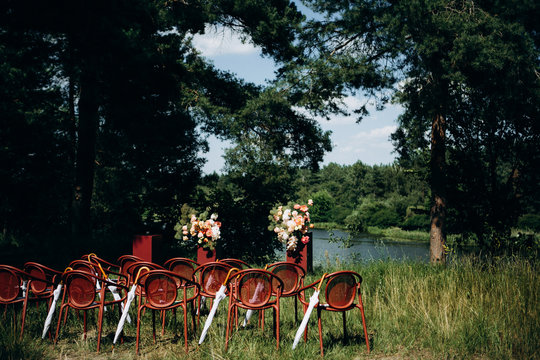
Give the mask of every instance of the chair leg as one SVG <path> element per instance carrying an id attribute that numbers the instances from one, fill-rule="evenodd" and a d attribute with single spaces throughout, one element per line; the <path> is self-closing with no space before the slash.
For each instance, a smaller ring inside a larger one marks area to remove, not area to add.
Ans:
<path id="1" fill-rule="evenodd" d="M 297 296 L 294 296 L 294 301 L 295 317 L 295 325 L 298 321 L 298 316 L 297 303 L 298 301 Z"/>
<path id="2" fill-rule="evenodd" d="M 309 322 L 308 320 L 308 325 L 307 323 L 304 331 L 304 341 L 307 342 L 308 330 L 308 326 Z M 303 306 L 303 310 L 304 314 L 306 313 L 307 309 L 308 306 L 304 305 Z"/>
<path id="3" fill-rule="evenodd" d="M 152 311 L 152 318 L 153 334 L 153 338 L 154 344 L 156 343 L 156 339 L 155 324 L 155 319 L 156 321 L 155 316 L 156 310 L 152 310 L 154 309 L 150 310 Z"/>
<path id="4" fill-rule="evenodd" d="M 360 293 L 359 296 L 359 303 L 357 307 L 360 309 L 361 313 L 362 320 L 364 333 L 367 348 L 367 352 L 370 353 L 370 347 L 366 324 L 364 311 L 362 299 Z"/>
<path id="5" fill-rule="evenodd" d="M 279 302 L 276 309 L 276 323 L 275 321 L 276 332 L 277 350 L 279 350 L 280 340 L 280 313 Z"/>
<path id="6" fill-rule="evenodd" d="M 83 317 L 83 329 L 84 337 L 83 335 L 84 340 L 86 340 L 87 334 L 87 310 L 84 310 Z"/>
<path id="7" fill-rule="evenodd" d="M 191 304 L 191 308 L 192 326 L 192 330 L 194 334 L 196 332 L 195 315 L 195 301 L 192 301 Z M 198 327 L 198 324 L 197 325 Z"/>
<path id="8" fill-rule="evenodd" d="M 322 327 L 322 322 L 321 317 L 322 309 L 318 307 L 317 306 L 318 324 L 318 328 L 320 341 L 320 345 L 321 357 L 324 356 L 323 346 Z"/>
<path id="9" fill-rule="evenodd" d="M 62 304 L 60 308 L 59 315 L 56 332 L 54 340 L 54 345 L 56 345 L 59 334 L 60 325 L 62 322 L 62 314 L 64 310 L 64 304 Z M 65 317 L 67 317 L 67 313 L 66 311 Z"/>
<path id="10" fill-rule="evenodd" d="M 184 311 L 184 332 L 185 346 L 185 350 L 187 354 L 188 352 L 188 348 L 187 329 L 187 304 L 185 301 L 184 303 L 182 306 L 182 307 Z"/>
<path id="11" fill-rule="evenodd" d="M 103 314 L 105 310 L 105 308 L 103 305 L 99 307 L 98 320 L 98 329 L 97 348 L 97 352 L 101 351 L 100 350 L 101 335 L 102 331 L 103 319 Z"/>
<path id="12" fill-rule="evenodd" d="M 165 330 L 165 325 L 166 315 L 165 310 L 163 310 L 161 311 L 162 319 L 162 334 L 160 335 L 164 336 Z"/>
<path id="13" fill-rule="evenodd" d="M 231 332 L 231 323 L 233 311 L 233 307 L 235 306 L 229 306 L 227 317 L 226 337 L 225 342 L 225 351 L 227 351 L 228 347 L 229 335 L 230 330 Z"/>
<path id="14" fill-rule="evenodd" d="M 137 325 L 136 344 L 136 355 L 140 354 L 139 353 L 139 349 L 140 333 L 141 313 L 141 307 L 139 307 L 137 317 Z"/>
<path id="15" fill-rule="evenodd" d="M 66 306 L 64 320 L 64 325 L 63 323 L 64 327 L 66 325 L 68 310 L 68 309 Z M 76 310 L 77 320 L 78 318 L 78 310 Z"/>
<path id="16" fill-rule="evenodd" d="M 344 311 L 342 312 L 343 324 L 344 342 L 347 341 L 348 336 L 347 332 L 346 323 L 346 312 Z"/>
<path id="17" fill-rule="evenodd" d="M 25 321 L 27 308 L 28 300 L 28 289 L 23 303 L 22 316 L 21 326 L 20 339 L 22 339 L 24 330 Z"/>

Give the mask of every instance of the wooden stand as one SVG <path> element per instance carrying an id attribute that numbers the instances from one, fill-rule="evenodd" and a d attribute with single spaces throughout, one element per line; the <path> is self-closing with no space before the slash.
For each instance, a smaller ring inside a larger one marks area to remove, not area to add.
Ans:
<path id="1" fill-rule="evenodd" d="M 197 246 L 197 263 L 200 265 L 210 262 L 212 262 L 216 261 L 216 251 L 207 249 L 201 246 Z"/>
<path id="2" fill-rule="evenodd" d="M 286 261 L 294 263 L 300 265 L 307 273 L 312 272 L 313 268 L 313 236 L 311 232 L 305 233 L 310 239 L 307 244 L 302 243 L 299 239 L 296 250 L 292 251 L 286 251 Z"/>

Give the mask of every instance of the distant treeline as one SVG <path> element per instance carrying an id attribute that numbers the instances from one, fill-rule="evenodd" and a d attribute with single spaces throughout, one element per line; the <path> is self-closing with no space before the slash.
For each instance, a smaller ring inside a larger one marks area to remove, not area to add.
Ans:
<path id="1" fill-rule="evenodd" d="M 330 163 L 317 172 L 306 170 L 300 170 L 295 185 L 297 199 L 306 199 L 310 196 L 314 201 L 312 212 L 313 222 L 334 223 L 353 231 L 366 231 L 369 226 L 386 227 L 396 226 L 406 230 L 422 230 L 429 231 L 430 221 L 430 188 L 423 172 L 404 168 L 397 165 L 377 165 L 371 166 L 358 162 L 352 165 L 342 165 Z M 520 208 L 523 212 L 519 214 L 512 226 L 521 230 L 540 231 L 540 216 L 534 200 L 523 198 Z M 474 235 L 474 229 L 466 225 L 472 221 L 463 218 L 469 215 L 456 208 L 449 208 L 447 227 L 448 233 Z"/>

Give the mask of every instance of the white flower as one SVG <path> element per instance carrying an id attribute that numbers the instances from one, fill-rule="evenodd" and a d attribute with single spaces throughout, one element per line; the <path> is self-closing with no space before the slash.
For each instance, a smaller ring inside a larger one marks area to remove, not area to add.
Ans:
<path id="1" fill-rule="evenodd" d="M 290 218 L 290 213 L 291 213 L 290 209 L 286 209 L 283 214 L 283 219 L 284 221 L 288 221 Z"/>
<path id="2" fill-rule="evenodd" d="M 295 236 L 291 236 L 288 241 L 287 244 L 287 250 L 293 251 L 295 250 L 297 246 L 297 242 L 298 240 Z"/>
<path id="3" fill-rule="evenodd" d="M 218 216 L 218 214 L 214 213 L 211 215 L 211 220 L 217 220 Z"/>

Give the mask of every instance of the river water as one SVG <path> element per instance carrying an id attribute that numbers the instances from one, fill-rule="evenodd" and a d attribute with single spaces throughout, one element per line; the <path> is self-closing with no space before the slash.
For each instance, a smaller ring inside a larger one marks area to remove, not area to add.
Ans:
<path id="1" fill-rule="evenodd" d="M 313 229 L 313 266 L 321 265 L 336 264 L 336 262 L 353 262 L 391 259 L 401 261 L 408 260 L 412 261 L 429 262 L 429 243 L 425 242 L 406 241 L 390 240 L 368 234 L 362 234 L 352 235 L 347 232 L 336 230 L 332 230 L 333 238 L 339 238 L 350 239 L 347 248 L 341 241 L 335 242 L 330 241 L 330 231 Z"/>

